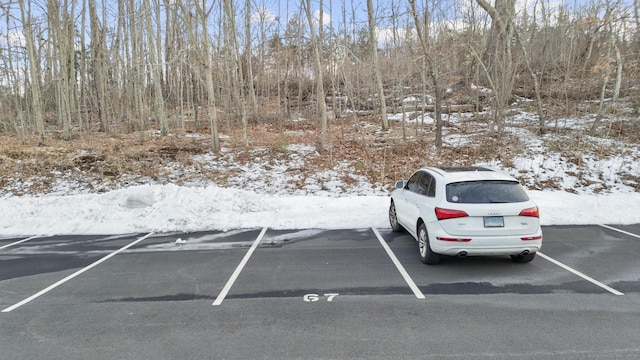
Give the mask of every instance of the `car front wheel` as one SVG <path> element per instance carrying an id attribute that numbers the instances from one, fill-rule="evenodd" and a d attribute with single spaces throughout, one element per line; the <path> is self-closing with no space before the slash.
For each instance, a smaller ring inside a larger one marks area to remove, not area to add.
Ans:
<path id="1" fill-rule="evenodd" d="M 397 219 L 397 215 L 394 202 L 392 200 L 390 205 L 389 212 L 389 220 L 391 227 L 394 232 L 400 232 L 404 230 L 402 226 L 399 223 Z"/>
<path id="2" fill-rule="evenodd" d="M 435 265 L 439 263 L 440 259 L 440 255 L 433 252 L 430 246 L 428 234 L 425 226 L 423 222 L 419 227 L 418 234 L 418 240 L 420 256 L 422 262 L 428 265 Z"/>

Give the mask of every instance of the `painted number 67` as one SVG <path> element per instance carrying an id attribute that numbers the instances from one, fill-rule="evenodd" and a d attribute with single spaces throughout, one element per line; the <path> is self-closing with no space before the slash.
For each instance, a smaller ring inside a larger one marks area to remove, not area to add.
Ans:
<path id="1" fill-rule="evenodd" d="M 303 296 L 303 300 L 306 302 L 315 302 L 320 300 L 323 296 L 318 294 L 307 294 Z M 332 302 L 335 297 L 339 295 L 338 293 L 328 293 L 323 295 L 326 297 L 326 301 L 328 302 Z"/>

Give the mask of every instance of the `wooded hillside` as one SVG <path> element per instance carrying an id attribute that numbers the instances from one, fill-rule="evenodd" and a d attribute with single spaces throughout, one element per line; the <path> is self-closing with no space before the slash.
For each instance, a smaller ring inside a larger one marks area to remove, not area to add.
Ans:
<path id="1" fill-rule="evenodd" d="M 572 170 L 551 180 L 538 174 L 524 174 L 521 180 L 531 188 L 564 189 L 562 176 L 576 176 L 576 186 L 609 191 L 598 184 L 606 168 L 588 169 L 593 158 L 604 159 L 615 156 L 622 159 L 613 171 L 624 185 L 640 191 L 637 150 L 640 134 L 640 0 L 575 2 L 533 1 L 526 8 L 514 0 L 443 1 L 439 0 L 372 1 L 361 2 L 304 0 L 298 3 L 225 0 L 126 0 L 108 1 L 70 0 L 11 0 L 0 3 L 0 185 L 4 193 L 21 194 L 51 190 L 61 176 L 82 183 L 90 190 L 101 191 L 147 181 L 182 183 L 190 179 L 165 176 L 166 167 L 193 166 L 192 156 L 207 153 L 245 163 L 258 152 L 274 161 L 286 154 L 289 144 L 302 143 L 314 146 L 320 155 L 308 163 L 305 173 L 333 169 L 339 161 L 348 161 L 353 171 L 385 187 L 422 165 L 468 165 L 497 162 L 508 169 L 514 158 L 531 156 L 519 136 L 542 135 L 543 151 L 563 157 Z M 197 174 L 226 187 L 225 174 L 201 170 Z"/>
<path id="2" fill-rule="evenodd" d="M 640 108 L 640 36 L 639 1 L 613 1 L 567 2 L 535 1 L 524 9 L 515 0 L 475 1 L 417 0 L 356 3 L 303 0 L 299 8 L 283 3 L 270 4 L 253 1 L 124 0 L 96 2 L 87 0 L 3 1 L 0 12 L 0 132 L 25 139 L 35 133 L 42 144 L 52 137 L 70 140 L 80 132 L 128 133 L 156 128 L 162 134 L 206 131 L 212 135 L 212 150 L 219 151 L 218 122 L 242 129 L 245 144 L 251 141 L 247 123 L 280 122 L 297 115 L 319 119 L 319 146 L 324 144 L 328 117 L 329 121 L 348 110 L 365 111 L 379 118 L 381 129 L 388 128 L 387 113 L 414 110 L 431 111 L 437 122 L 435 144 L 441 146 L 442 111 L 491 109 L 491 121 L 497 133 L 501 135 L 505 113 L 516 97 L 529 99 L 539 118 L 539 131 L 547 131 L 549 118 L 580 113 L 587 103 L 596 114 L 594 129 L 603 116 Z"/>

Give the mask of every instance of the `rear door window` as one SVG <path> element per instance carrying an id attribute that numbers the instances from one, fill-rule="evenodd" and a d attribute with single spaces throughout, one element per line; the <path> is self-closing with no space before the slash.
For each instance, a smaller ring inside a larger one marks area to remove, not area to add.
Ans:
<path id="1" fill-rule="evenodd" d="M 425 173 L 424 180 L 427 190 L 425 194 L 426 195 L 430 197 L 435 197 L 436 187 L 436 182 L 434 178 L 431 174 Z"/>
<path id="2" fill-rule="evenodd" d="M 487 180 L 483 181 L 471 181 L 451 183 L 446 185 L 446 197 L 448 202 L 457 203 L 507 203 L 524 202 L 529 200 L 527 195 L 522 186 L 516 181 L 500 180 Z"/>
<path id="3" fill-rule="evenodd" d="M 408 190 L 419 194 L 423 194 L 426 190 L 423 183 L 424 173 L 421 171 L 417 171 L 408 181 L 406 187 Z"/>

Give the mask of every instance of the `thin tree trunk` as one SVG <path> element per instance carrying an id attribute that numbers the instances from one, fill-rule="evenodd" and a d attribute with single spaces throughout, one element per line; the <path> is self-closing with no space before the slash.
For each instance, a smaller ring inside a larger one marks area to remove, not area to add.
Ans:
<path id="1" fill-rule="evenodd" d="M 245 93 L 242 81 L 243 75 L 242 65 L 240 59 L 239 50 L 235 34 L 236 25 L 235 18 L 235 13 L 233 7 L 233 0 L 223 0 L 226 19 L 225 36 L 227 40 L 227 49 L 228 53 L 227 70 L 230 76 L 231 86 L 232 90 L 231 93 L 235 104 L 235 108 L 239 110 L 241 117 L 243 142 L 244 146 L 248 146 L 248 136 L 247 129 L 248 127 L 245 100 Z"/>
<path id="2" fill-rule="evenodd" d="M 106 43 L 105 32 L 99 22 L 96 5 L 96 1 L 88 0 L 89 8 L 90 26 L 91 32 L 92 68 L 92 73 L 95 84 L 98 110 L 98 115 L 100 123 L 100 131 L 109 131 L 109 116 L 107 112 L 106 85 L 105 47 Z"/>
<path id="3" fill-rule="evenodd" d="M 414 19 L 416 30 L 422 51 L 422 54 L 429 64 L 430 76 L 434 85 L 434 94 L 435 98 L 434 102 L 435 108 L 436 133 L 435 144 L 437 148 L 442 148 L 442 143 L 442 100 L 443 95 L 442 93 L 439 76 L 439 71 L 437 65 L 437 61 L 433 54 L 429 49 L 427 45 L 428 37 L 426 32 L 428 24 L 423 25 L 423 24 L 418 15 L 415 3 L 415 0 L 409 0 L 410 8 L 411 13 Z"/>
<path id="4" fill-rule="evenodd" d="M 216 105 L 215 90 L 213 81 L 212 70 L 211 43 L 209 38 L 208 27 L 208 21 L 210 10 L 204 10 L 205 2 L 204 0 L 195 2 L 197 18 L 202 27 L 202 36 L 201 44 L 203 55 L 202 62 L 204 66 L 205 76 L 205 83 L 207 94 L 207 107 L 210 124 L 210 129 L 212 137 L 211 146 L 212 144 L 212 151 L 217 154 L 221 149 L 218 131 L 218 122 L 216 110 Z"/>
<path id="5" fill-rule="evenodd" d="M 249 99 L 251 104 L 251 111 L 254 116 L 257 112 L 257 102 L 254 85 L 253 78 L 252 46 L 251 29 L 251 0 L 246 0 L 245 25 L 245 53 L 247 65 L 247 91 L 249 95 Z"/>
<path id="6" fill-rule="evenodd" d="M 152 74 L 152 78 L 151 80 L 154 91 L 154 106 L 155 114 L 160 126 L 160 133 L 164 136 L 168 134 L 168 127 L 162 85 L 162 77 L 161 66 L 158 61 L 160 58 L 157 49 L 155 35 L 153 28 L 152 12 L 147 1 L 143 1 L 143 11 L 145 19 L 146 32 L 148 45 L 149 63 Z"/>
<path id="7" fill-rule="evenodd" d="M 144 102 L 144 85 L 145 81 L 144 76 L 144 64 L 142 52 L 143 34 L 143 28 L 142 24 L 138 24 L 138 18 L 134 0 L 128 0 L 127 5 L 127 17 L 129 21 L 129 31 L 131 38 L 131 52 L 128 59 L 130 75 L 127 80 L 128 87 L 133 95 L 133 107 L 132 111 L 139 124 L 139 127 L 142 131 L 146 129 L 146 112 Z"/>
<path id="8" fill-rule="evenodd" d="M 493 6 L 486 0 L 476 0 L 479 5 L 491 16 L 492 23 L 486 47 L 485 56 L 485 65 L 496 87 L 494 97 L 493 121 L 497 131 L 498 137 L 502 136 L 504 125 L 505 109 L 512 95 L 514 80 L 515 80 L 513 59 L 511 49 L 511 44 L 513 36 L 513 31 L 512 20 L 515 15 L 515 0 L 496 0 Z"/>
<path id="9" fill-rule="evenodd" d="M 25 0 L 19 0 L 22 21 L 24 28 L 23 33 L 24 33 L 28 56 L 29 73 L 31 81 L 30 91 L 32 99 L 31 110 L 35 125 L 36 130 L 38 137 L 38 145 L 40 146 L 44 145 L 45 137 L 44 119 L 41 96 L 40 73 L 38 65 L 39 61 L 39 57 L 36 56 L 36 52 L 32 25 L 31 20 L 31 7 L 25 7 Z"/>
<path id="10" fill-rule="evenodd" d="M 7 67 L 4 71 L 4 77 L 8 82 L 8 87 L 12 93 L 11 98 L 11 102 L 15 109 L 15 116 L 11 116 L 11 125 L 23 143 L 26 141 L 26 127 L 24 123 L 24 112 L 20 110 L 22 109 L 21 99 L 22 97 L 17 95 L 20 93 L 20 82 L 17 78 L 17 73 L 14 64 L 14 60 L 13 51 L 11 46 L 7 46 L 6 52 L 7 56 Z M 2 8 L 0 10 L 4 12 L 1 17 L 5 19 L 5 28 L 10 28 L 9 8 Z"/>
<path id="11" fill-rule="evenodd" d="M 72 110 L 74 107 L 73 86 L 74 82 L 73 63 L 74 65 L 73 37 L 74 29 L 72 19 L 74 18 L 73 14 L 68 14 L 67 11 L 75 9 L 75 4 L 68 4 L 65 0 L 65 4 L 61 4 L 59 0 L 50 0 L 47 4 L 47 14 L 50 36 L 53 43 L 57 45 L 51 48 L 51 70 L 55 85 L 56 111 L 59 125 L 62 125 L 63 133 L 63 139 L 67 140 L 71 140 Z"/>
<path id="12" fill-rule="evenodd" d="M 382 121 L 382 130 L 389 130 L 389 124 L 387 116 L 387 111 L 386 102 L 383 83 L 379 65 L 377 39 L 375 32 L 376 25 L 373 13 L 373 5 L 372 0 L 367 0 L 368 25 L 369 27 L 369 39 L 372 55 L 372 63 L 376 84 L 379 102 L 380 102 L 380 109 Z"/>
<path id="13" fill-rule="evenodd" d="M 536 98 L 537 110 L 539 118 L 539 131 L 541 134 L 546 132 L 546 128 L 545 123 L 546 122 L 539 81 L 538 78 L 532 68 L 526 48 L 521 38 L 519 33 L 513 24 L 511 24 L 515 36 L 523 54 L 523 55 L 528 72 L 532 79 L 534 83 L 534 90 Z"/>
<path id="14" fill-rule="evenodd" d="M 303 5 L 306 15 L 311 36 L 311 45 L 314 61 L 314 74 L 316 81 L 316 85 L 317 105 L 321 120 L 321 132 L 318 147 L 318 152 L 323 153 L 327 148 L 326 136 L 327 130 L 327 115 L 323 82 L 323 74 L 320 57 L 317 35 L 314 27 L 310 4 L 310 0 L 303 0 Z"/>
<path id="15" fill-rule="evenodd" d="M 622 58 L 618 47 L 613 24 L 609 21 L 609 27 L 610 45 L 608 51 L 607 58 L 611 58 L 611 54 L 613 51 L 616 61 L 616 78 L 613 91 L 612 99 L 609 107 L 613 107 L 616 105 L 619 95 L 622 78 Z M 598 108 L 598 112 L 589 132 L 590 135 L 594 135 L 600 123 L 604 116 L 606 88 L 611 74 L 611 66 L 606 65 L 605 75 L 601 89 L 600 98 L 600 103 Z"/>

